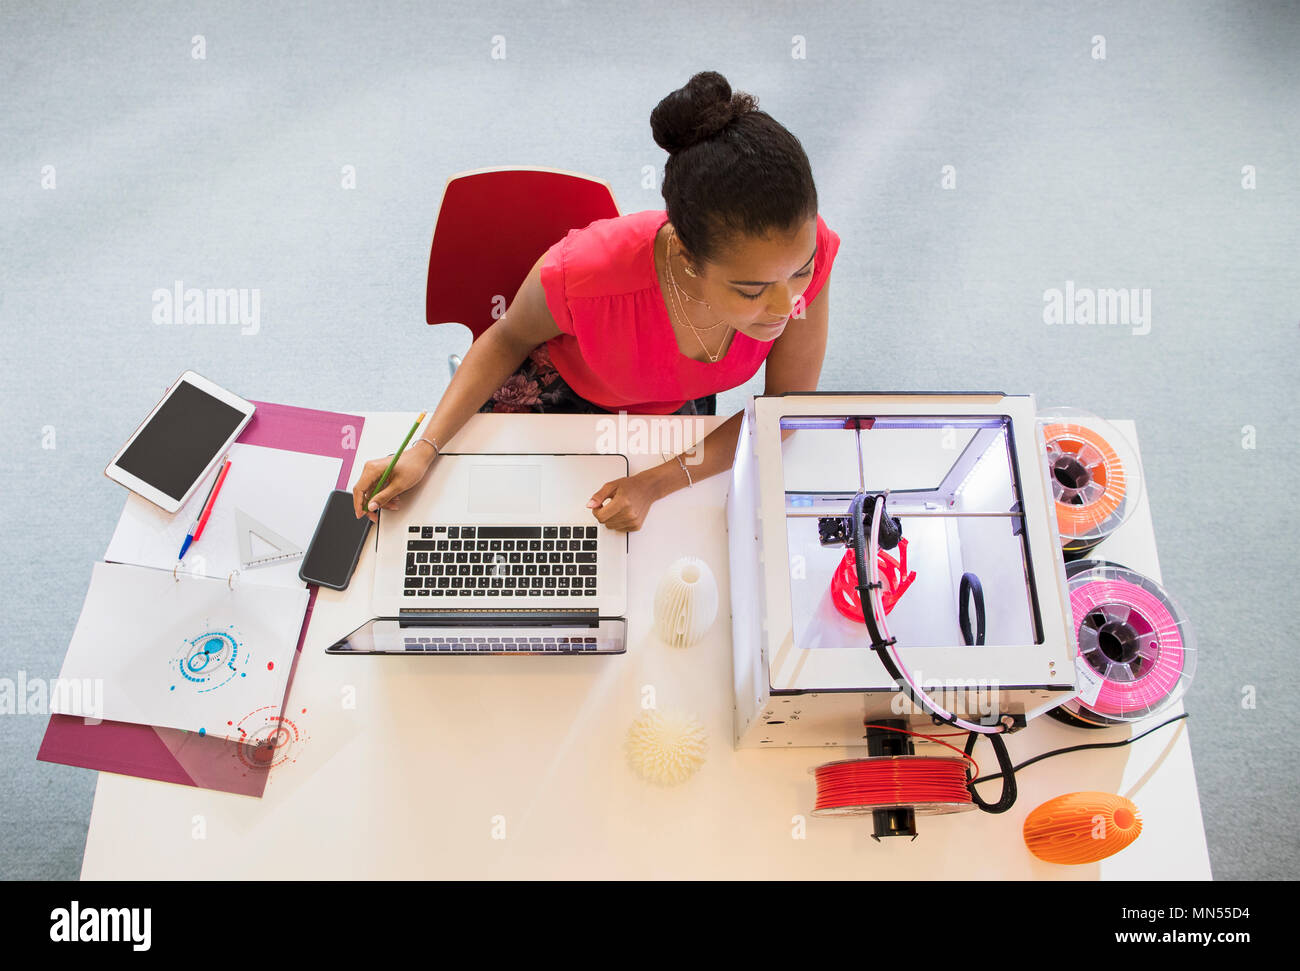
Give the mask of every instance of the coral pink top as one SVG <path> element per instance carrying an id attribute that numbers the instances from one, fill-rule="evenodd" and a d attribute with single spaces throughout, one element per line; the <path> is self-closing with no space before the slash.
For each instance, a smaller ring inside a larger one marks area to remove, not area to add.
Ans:
<path id="1" fill-rule="evenodd" d="M 667 220 L 666 211 L 652 210 L 596 221 L 570 232 L 548 250 L 539 272 L 549 309 L 562 333 L 546 343 L 550 358 L 557 371 L 578 395 L 607 410 L 670 415 L 687 401 L 740 386 L 755 374 L 775 342 L 755 340 L 737 331 L 725 355 L 715 363 L 696 361 L 680 352 L 656 274 L 653 249 L 654 237 Z M 805 306 L 813 302 L 829 275 L 841 239 L 817 216 L 815 269 L 804 295 Z"/>

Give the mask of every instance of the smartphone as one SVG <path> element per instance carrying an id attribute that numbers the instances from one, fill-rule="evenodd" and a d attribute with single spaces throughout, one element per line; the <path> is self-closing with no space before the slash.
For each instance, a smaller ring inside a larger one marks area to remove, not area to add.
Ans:
<path id="1" fill-rule="evenodd" d="M 334 490 L 329 496 L 299 571 L 299 576 L 303 581 L 339 590 L 346 589 L 357 564 L 371 525 L 368 517 L 356 518 L 352 492 L 343 490 Z"/>

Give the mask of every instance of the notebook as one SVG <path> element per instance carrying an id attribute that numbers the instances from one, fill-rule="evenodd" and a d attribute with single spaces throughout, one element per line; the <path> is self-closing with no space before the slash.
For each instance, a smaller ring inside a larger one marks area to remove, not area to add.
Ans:
<path id="1" fill-rule="evenodd" d="M 309 595 L 296 573 L 320 509 L 339 476 L 341 459 L 238 443 L 229 450 L 231 466 L 203 532 L 181 561 L 176 557 L 208 493 L 203 487 L 174 515 L 130 495 L 103 562 L 95 564 L 87 595 L 50 703 L 52 713 L 177 729 L 239 741 L 242 723 L 251 713 L 282 704 Z"/>
<path id="2" fill-rule="evenodd" d="M 309 595 L 304 585 L 297 589 L 189 575 L 176 578 L 166 571 L 112 563 L 96 563 L 85 602 L 51 699 L 51 711 L 62 714 L 180 729 L 237 740 L 244 718 L 268 706 L 279 707 L 284 697 L 293 654 Z"/>
<path id="3" fill-rule="evenodd" d="M 125 722 L 52 714 L 36 757 L 40 760 L 179 784 L 219 790 L 258 797 L 262 795 L 270 779 L 267 762 L 247 756 L 262 754 L 252 743 L 237 743 L 192 731 Z M 347 486 L 364 420 L 361 416 L 295 407 L 271 402 L 253 401 L 257 411 L 238 442 L 341 460 L 334 489 Z M 327 741 L 329 721 L 321 722 L 304 709 L 294 709 L 295 738 L 306 739 L 313 750 L 307 757 L 325 760 L 346 740 Z M 254 738 L 271 736 L 277 727 L 276 708 L 256 719 L 248 720 Z M 294 659 L 301 651 L 317 590 L 309 586 L 306 613 L 299 631 Z M 296 742 L 275 752 L 288 752 L 292 762 L 304 761 Z M 294 678 L 291 669 L 288 689 L 292 693 Z"/>

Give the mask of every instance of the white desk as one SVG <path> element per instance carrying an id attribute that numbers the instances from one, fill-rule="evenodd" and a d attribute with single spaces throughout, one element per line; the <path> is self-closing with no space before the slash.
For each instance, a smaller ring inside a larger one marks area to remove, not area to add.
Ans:
<path id="1" fill-rule="evenodd" d="M 262 799 L 100 773 L 81 872 L 85 879 L 537 878 L 1209 879 L 1210 870 L 1185 721 L 1130 746 L 1054 757 L 1019 773 L 1019 802 L 1006 814 L 969 813 L 918 819 L 919 839 L 872 841 L 869 818 L 814 818 L 812 766 L 865 749 L 733 750 L 728 577 L 724 509 L 728 476 L 720 475 L 658 502 L 631 541 L 628 652 L 620 657 L 411 658 L 325 656 L 324 647 L 368 619 L 373 553 L 366 551 L 348 592 L 320 591 L 286 711 L 308 735 L 294 762 L 274 770 Z M 1050 797 L 1083 789 L 1116 792 L 1132 797 L 1145 820 L 1141 837 L 1119 855 L 1097 864 L 1068 868 L 1041 863 L 1025 849 L 1020 832 L 1027 813 Z M 686 784 L 665 790 L 643 782 L 628 768 L 623 746 L 647 685 L 653 685 L 659 708 L 691 710 L 709 731 L 708 761 Z M 687 552 L 704 557 L 718 577 L 721 599 L 718 621 L 703 641 L 683 651 L 658 641 L 650 621 L 654 586 L 670 562 Z M 475 415 L 451 445 L 459 451 L 595 451 L 595 416 Z M 1145 492 L 1134 518 L 1094 553 L 1160 580 Z M 1042 717 L 1007 741 L 1016 762 L 1057 747 L 1126 738 L 1129 729 L 1077 730 Z M 409 427 L 414 414 L 367 414 L 354 480 L 364 459 L 388 453 Z M 975 753 L 985 774 L 997 771 L 990 748 L 982 742 Z M 631 455 L 633 472 L 659 461 L 654 455 Z M 805 838 L 794 838 L 797 815 L 805 818 Z M 996 781 L 980 791 L 995 800 Z"/>

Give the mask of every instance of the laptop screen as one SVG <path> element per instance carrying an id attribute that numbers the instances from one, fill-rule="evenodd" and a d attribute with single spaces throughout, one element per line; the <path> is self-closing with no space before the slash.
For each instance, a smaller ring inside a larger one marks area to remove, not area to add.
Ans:
<path id="1" fill-rule="evenodd" d="M 501 654 L 620 654 L 625 652 L 626 626 L 622 619 L 603 619 L 591 626 L 564 624 L 509 627 L 497 626 L 456 626 L 432 625 L 428 622 L 382 618 L 372 620 L 328 648 L 327 653 L 344 654 Z"/>

